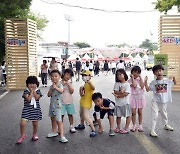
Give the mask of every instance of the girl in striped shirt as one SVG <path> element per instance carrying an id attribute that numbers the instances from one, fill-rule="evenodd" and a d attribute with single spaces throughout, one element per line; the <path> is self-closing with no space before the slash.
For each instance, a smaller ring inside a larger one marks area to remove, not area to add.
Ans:
<path id="1" fill-rule="evenodd" d="M 39 101 L 40 97 L 42 97 L 42 95 L 40 91 L 40 89 L 38 89 L 39 83 L 37 77 L 33 76 L 29 76 L 26 81 L 26 83 L 27 89 L 25 89 L 22 96 L 24 99 L 24 106 L 22 112 L 20 126 L 20 131 L 21 135 L 19 139 L 18 137 L 17 144 L 23 143 L 22 142 L 26 137 L 25 130 L 27 121 L 32 121 L 33 129 L 33 134 L 32 139 L 33 141 L 37 141 L 38 140 L 37 131 L 38 125 L 38 121 L 42 119 L 42 115 L 40 106 Z"/>

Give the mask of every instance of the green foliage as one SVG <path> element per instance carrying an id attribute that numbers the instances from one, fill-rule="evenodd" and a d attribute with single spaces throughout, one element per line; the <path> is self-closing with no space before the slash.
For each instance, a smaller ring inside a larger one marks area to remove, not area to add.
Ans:
<path id="1" fill-rule="evenodd" d="M 155 9 L 159 10 L 161 12 L 165 12 L 165 15 L 168 11 L 168 10 L 172 9 L 173 6 L 177 6 L 178 12 L 180 12 L 180 0 L 157 0 L 157 2 L 153 2 L 154 6 L 155 4 Z"/>
<path id="2" fill-rule="evenodd" d="M 146 40 L 142 42 L 142 44 L 138 47 L 142 48 L 147 49 L 151 51 L 152 51 L 152 48 L 153 46 L 150 40 L 148 39 L 146 39 Z"/>
<path id="3" fill-rule="evenodd" d="M 42 31 L 45 26 L 47 25 L 48 21 L 45 17 L 38 15 L 40 14 L 35 15 L 34 13 L 31 13 L 29 9 L 31 5 L 32 0 L 0 0 L 0 60 L 1 62 L 3 58 L 5 53 L 4 36 L 4 19 L 7 18 L 29 18 L 36 21 L 37 23 L 37 29 Z M 39 34 L 38 34 L 39 36 L 41 35 Z"/>
<path id="4" fill-rule="evenodd" d="M 78 46 L 80 48 L 86 48 L 91 47 L 88 43 L 82 42 L 75 42 L 74 45 Z"/>
<path id="5" fill-rule="evenodd" d="M 41 39 L 41 35 L 40 32 L 42 32 L 47 25 L 48 21 L 49 22 L 46 17 L 39 14 L 35 14 L 31 12 L 27 15 L 27 19 L 28 18 L 32 20 L 36 21 L 37 25 L 37 30 L 39 30 L 37 35 L 39 36 L 37 37 Z"/>

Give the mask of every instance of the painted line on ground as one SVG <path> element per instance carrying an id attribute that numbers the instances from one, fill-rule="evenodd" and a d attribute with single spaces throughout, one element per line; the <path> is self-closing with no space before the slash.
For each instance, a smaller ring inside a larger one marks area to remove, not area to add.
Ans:
<path id="1" fill-rule="evenodd" d="M 9 91 L 7 91 L 3 93 L 0 97 L 0 99 L 4 97 L 5 95 L 9 93 Z"/>
<path id="2" fill-rule="evenodd" d="M 162 154 L 162 153 L 158 147 L 151 141 L 149 141 L 151 140 L 147 138 L 149 137 L 146 137 L 143 133 L 137 132 L 133 133 L 133 134 L 136 138 L 141 144 L 149 154 Z"/>

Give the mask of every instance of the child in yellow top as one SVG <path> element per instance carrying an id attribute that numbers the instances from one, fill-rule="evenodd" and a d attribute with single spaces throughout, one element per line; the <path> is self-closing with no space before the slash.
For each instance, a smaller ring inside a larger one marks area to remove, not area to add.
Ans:
<path id="1" fill-rule="evenodd" d="M 96 132 L 92 121 L 89 117 L 89 113 L 90 109 L 92 106 L 92 96 L 95 89 L 95 88 L 91 80 L 91 72 L 87 70 L 85 70 L 80 74 L 82 75 L 82 79 L 85 83 L 83 87 L 82 85 L 79 90 L 80 96 L 81 96 L 80 103 L 80 117 L 81 121 L 79 125 L 76 127 L 75 128 L 79 130 L 85 129 L 84 122 L 85 120 L 88 126 L 89 125 L 91 127 L 92 131 L 90 134 L 90 137 L 94 137 L 96 136 Z"/>

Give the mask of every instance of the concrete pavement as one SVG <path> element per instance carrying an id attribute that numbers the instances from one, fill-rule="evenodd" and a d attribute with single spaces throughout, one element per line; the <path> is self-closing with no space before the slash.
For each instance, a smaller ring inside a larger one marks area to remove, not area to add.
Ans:
<path id="1" fill-rule="evenodd" d="M 169 104 L 168 113 L 169 119 L 169 123 L 173 126 L 175 130 L 171 132 L 164 130 L 162 126 L 161 118 L 159 115 L 156 131 L 158 135 L 158 138 L 153 138 L 149 136 L 150 110 L 150 101 L 152 97 L 152 93 L 145 93 L 147 104 L 143 112 L 143 126 L 145 131 L 142 133 L 137 132 L 133 133 L 131 132 L 128 134 L 117 134 L 113 137 L 108 136 L 109 127 L 108 120 L 104 119 L 102 123 L 104 127 L 104 131 L 102 134 L 98 134 L 94 139 L 89 137 L 90 128 L 86 127 L 86 129 L 82 131 L 78 131 L 74 134 L 69 133 L 69 123 L 66 116 L 64 121 L 64 125 L 65 135 L 69 141 L 68 143 L 64 144 L 58 142 L 58 137 L 50 139 L 46 138 L 46 134 L 51 131 L 51 125 L 50 120 L 48 116 L 49 100 L 47 96 L 48 87 L 46 88 L 40 87 L 41 90 L 44 96 L 42 97 L 40 101 L 43 114 L 43 120 L 39 122 L 39 128 L 38 130 L 39 140 L 35 142 L 31 141 L 32 133 L 32 126 L 30 122 L 27 125 L 26 134 L 28 135 L 21 145 L 14 144 L 19 136 L 19 124 L 22 108 L 23 107 L 22 90 L 16 91 L 11 91 L 4 96 L 0 100 L 0 118 L 1 116 L 0 125 L 0 139 L 0 153 L 5 154 L 25 154 L 29 153 L 36 154 L 48 154 L 52 153 L 56 154 L 63 153 L 72 154 L 70 153 L 79 154 L 109 154 L 124 153 L 131 154 L 129 153 L 142 154 L 150 153 L 154 154 L 158 153 L 169 154 L 176 154 L 180 153 L 180 137 L 179 139 L 180 133 L 180 117 L 179 119 L 180 113 L 180 96 L 179 98 L 180 92 L 173 92 L 173 103 Z M 114 98 L 111 93 L 113 88 L 115 78 L 111 73 L 106 76 L 102 75 L 93 77 L 93 80 L 95 84 L 96 90 L 102 93 L 104 97 L 108 97 L 114 100 Z M 74 96 L 74 101 L 76 112 L 74 117 L 75 125 L 79 124 L 79 97 L 78 90 L 81 85 L 83 85 L 82 81 L 78 82 L 77 83 L 74 78 L 73 83 L 75 89 Z M 153 77 L 151 72 L 143 72 L 143 76 L 147 75 L 151 78 Z M 124 121 L 123 119 L 122 128 L 124 125 Z M 92 116 L 92 109 L 91 111 L 91 118 Z M 49 83 L 50 86 L 50 80 Z"/>

